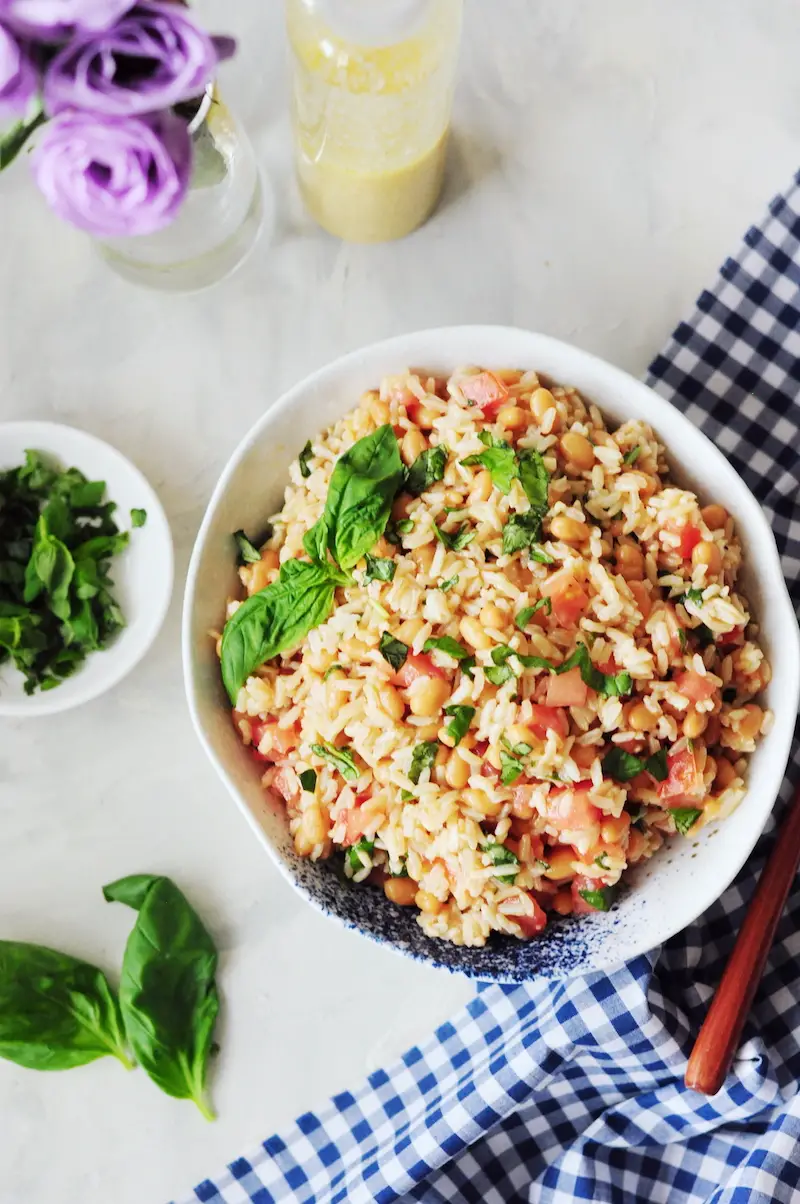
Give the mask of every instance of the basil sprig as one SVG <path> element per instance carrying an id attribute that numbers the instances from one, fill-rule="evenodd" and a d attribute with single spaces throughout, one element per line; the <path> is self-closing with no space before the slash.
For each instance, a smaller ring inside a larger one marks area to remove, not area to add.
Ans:
<path id="1" fill-rule="evenodd" d="M 437 741 L 421 742 L 414 747 L 411 764 L 409 771 L 409 778 L 413 784 L 417 785 L 424 769 L 431 770 L 435 763 L 439 746 Z"/>
<path id="2" fill-rule="evenodd" d="M 62 1070 L 86 1064 L 106 1055 L 114 1055 L 130 1070 L 132 1065 L 126 1053 L 126 1043 L 118 1002 L 103 973 L 96 967 L 63 953 L 42 946 L 13 941 L 0 941 L 0 1056 L 28 1069 L 41 1070 Z"/>
<path id="3" fill-rule="evenodd" d="M 502 494 L 507 495 L 513 482 L 519 475 L 518 461 L 514 451 L 507 442 L 495 439 L 489 431 L 482 431 L 477 438 L 486 446 L 483 452 L 471 455 L 460 462 L 464 466 L 480 465 L 489 471 L 494 485 Z"/>
<path id="4" fill-rule="evenodd" d="M 105 900 L 124 903 L 139 913 L 125 949 L 120 986 L 120 1004 L 126 1032 L 138 1063 L 165 1093 L 176 1098 L 192 1100 L 207 1119 L 214 1117 L 205 1097 L 207 1067 L 219 1005 L 215 979 L 218 954 L 211 936 L 178 887 L 166 877 L 143 874 L 120 879 L 103 888 Z"/>
<path id="5" fill-rule="evenodd" d="M 647 758 L 642 758 L 630 753 L 619 747 L 613 747 L 604 758 L 602 764 L 604 775 L 621 782 L 630 781 L 641 773 L 648 772 L 658 781 L 664 781 L 668 776 L 667 757 L 666 750 L 662 748 Z"/>
<path id="6" fill-rule="evenodd" d="M 451 637 L 447 636 L 441 637 L 433 637 L 428 639 L 423 646 L 423 652 L 439 651 L 459 661 L 468 659 L 471 655 L 464 646 Z"/>
<path id="7" fill-rule="evenodd" d="M 415 460 L 407 472 L 405 481 L 403 485 L 403 491 L 417 497 L 444 477 L 447 460 L 447 453 L 444 447 L 439 446 L 425 449 Z"/>
<path id="8" fill-rule="evenodd" d="M 616 895 L 616 888 L 612 886 L 605 886 L 595 889 L 580 889 L 577 893 L 595 910 L 606 912 L 610 910 Z"/>
<path id="9" fill-rule="evenodd" d="M 468 705 L 451 704 L 444 708 L 444 714 L 452 718 L 445 731 L 457 746 L 466 734 L 477 709 Z"/>
<path id="10" fill-rule="evenodd" d="M 388 558 L 376 558 L 367 553 L 365 557 L 366 565 L 362 583 L 367 584 L 373 581 L 390 582 L 394 579 L 397 565 L 395 560 Z"/>
<path id="11" fill-rule="evenodd" d="M 438 525 L 434 524 L 434 532 L 438 540 L 447 548 L 452 551 L 458 552 L 465 548 L 475 537 L 477 533 L 473 530 L 469 530 L 466 523 L 461 523 L 454 532 L 445 532 Z"/>
<path id="12" fill-rule="evenodd" d="M 575 667 L 579 668 L 583 682 L 597 692 L 605 696 L 624 696 L 630 693 L 632 688 L 632 679 L 629 673 L 623 671 L 616 675 L 603 673 L 593 665 L 588 649 L 584 644 L 579 644 L 571 656 L 554 671 L 558 674 L 562 674 Z"/>
<path id="13" fill-rule="evenodd" d="M 316 755 L 332 764 L 342 775 L 347 781 L 357 781 L 361 773 L 356 764 L 352 751 L 346 748 L 340 748 L 326 742 L 312 745 L 312 750 Z"/>
<path id="14" fill-rule="evenodd" d="M 350 583 L 347 573 L 380 539 L 389 520 L 392 503 L 404 473 L 393 428 L 385 425 L 359 441 L 339 458 L 332 474 L 323 515 L 306 534 L 303 543 L 311 564 L 295 560 L 283 563 L 278 580 L 243 603 L 224 627 L 221 650 L 222 677 L 231 701 L 235 704 L 239 691 L 254 670 L 273 657 L 296 646 L 310 630 L 324 622 L 332 612 L 336 586 Z"/>
<path id="15" fill-rule="evenodd" d="M 552 605 L 550 597 L 542 597 L 534 604 L 524 608 L 515 616 L 515 624 L 520 631 L 524 631 L 534 614 L 544 607 L 546 615 L 550 615 L 552 611 Z"/>
<path id="16" fill-rule="evenodd" d="M 386 661 L 396 672 L 400 670 L 406 661 L 410 648 L 405 643 L 391 636 L 388 631 L 384 631 L 381 636 L 379 644 L 379 651 Z"/>
<path id="17" fill-rule="evenodd" d="M 702 813 L 700 809 L 694 808 L 675 808 L 670 810 L 670 814 L 674 821 L 676 829 L 681 835 L 686 835 L 693 826 Z"/>

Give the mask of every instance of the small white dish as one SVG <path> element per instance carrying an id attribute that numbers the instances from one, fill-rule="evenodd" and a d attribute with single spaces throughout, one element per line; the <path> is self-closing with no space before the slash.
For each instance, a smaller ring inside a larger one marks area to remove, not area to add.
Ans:
<path id="1" fill-rule="evenodd" d="M 685 416 L 643 383 L 590 354 L 546 336 L 512 328 L 477 326 L 445 328 L 403 335 L 347 355 L 313 374 L 275 401 L 235 450 L 212 496 L 192 554 L 184 603 L 183 652 L 187 695 L 195 727 L 206 752 L 260 840 L 286 878 L 314 907 L 403 954 L 484 980 L 523 981 L 538 975 L 557 977 L 612 968 L 657 946 L 690 924 L 719 897 L 740 870 L 766 824 L 782 782 L 797 715 L 800 686 L 800 638 L 773 536 L 758 502 L 722 454 Z M 256 531 L 281 505 L 289 465 L 305 443 L 357 404 L 359 396 L 386 376 L 415 368 L 443 377 L 465 364 L 532 369 L 558 383 L 575 387 L 614 423 L 636 418 L 649 422 L 665 446 L 674 476 L 708 502 L 719 502 L 734 516 L 744 552 L 743 590 L 753 608 L 774 674 L 764 696 L 776 719 L 749 762 L 747 797 L 729 818 L 705 827 L 694 839 L 674 839 L 628 877 L 630 885 L 610 912 L 548 925 L 540 938 L 525 942 L 496 937 L 482 950 L 458 947 L 426 937 L 405 908 L 396 908 L 378 892 L 342 885 L 324 864 L 296 858 L 282 802 L 261 789 L 260 774 L 234 729 L 210 630 L 222 627 L 226 600 L 238 587 L 231 533 L 239 528 Z"/>
<path id="2" fill-rule="evenodd" d="M 77 707 L 105 693 L 125 677 L 147 652 L 163 624 L 172 592 L 174 570 L 172 539 L 167 519 L 158 497 L 141 472 L 115 448 L 79 429 L 49 422 L 21 421 L 0 424 L 0 471 L 23 464 L 26 449 L 36 449 L 52 457 L 62 468 L 77 467 L 88 479 L 106 481 L 106 500 L 117 502 L 116 520 L 123 531 L 130 527 L 130 509 L 141 508 L 147 511 L 146 525 L 133 531 L 129 547 L 110 562 L 115 596 L 128 623 L 106 650 L 91 653 L 82 667 L 53 690 L 25 695 L 22 676 L 11 665 L 0 666 L 0 717 L 24 718 L 51 715 Z"/>

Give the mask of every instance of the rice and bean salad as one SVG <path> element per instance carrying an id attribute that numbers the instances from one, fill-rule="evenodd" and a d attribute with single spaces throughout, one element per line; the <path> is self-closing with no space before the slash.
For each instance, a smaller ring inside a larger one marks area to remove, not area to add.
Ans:
<path id="1" fill-rule="evenodd" d="M 419 373 L 387 378 L 350 413 L 304 449 L 291 467 L 283 507 L 261 534 L 238 532 L 244 600 L 230 600 L 218 650 L 236 727 L 263 770 L 263 785 L 283 798 L 296 851 L 314 860 L 333 859 L 358 889 L 381 888 L 392 903 L 418 908 L 418 922 L 429 936 L 478 947 L 494 932 L 525 939 L 537 935 L 553 917 L 608 910 L 624 870 L 652 856 L 666 839 L 691 839 L 704 824 L 729 815 L 744 796 L 747 759 L 772 719 L 755 701 L 771 677 L 746 600 L 735 588 L 742 553 L 729 513 L 671 482 L 663 448 L 647 423 L 631 420 L 612 430 L 575 389 L 542 382 L 535 372 L 464 369 L 445 381 Z"/>

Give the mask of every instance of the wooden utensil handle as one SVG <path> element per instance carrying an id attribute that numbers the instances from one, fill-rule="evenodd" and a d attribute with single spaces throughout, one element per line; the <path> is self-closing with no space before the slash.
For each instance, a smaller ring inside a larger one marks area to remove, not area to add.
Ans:
<path id="1" fill-rule="evenodd" d="M 775 930 L 800 861 L 800 790 L 798 790 L 779 831 L 774 849 L 761 875 L 736 942 L 689 1059 L 685 1079 L 688 1088 L 710 1095 L 716 1094 L 722 1086 L 735 1052 L 774 937 Z"/>

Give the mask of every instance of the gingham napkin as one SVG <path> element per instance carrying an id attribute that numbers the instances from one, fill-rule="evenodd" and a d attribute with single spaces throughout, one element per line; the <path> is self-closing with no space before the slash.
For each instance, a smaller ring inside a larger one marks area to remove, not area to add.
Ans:
<path id="1" fill-rule="evenodd" d="M 773 821 L 737 881 L 701 920 L 662 947 L 609 976 L 596 975 L 559 984 L 484 988 L 462 1013 L 394 1065 L 328 1102 L 197 1188 L 182 1204 L 258 1204 L 289 1200 L 327 1204 L 396 1201 L 567 1204 L 577 1201 L 731 1204 L 795 1200 L 800 1192 L 800 1048 L 800 887 L 796 889 L 781 924 L 735 1065 L 722 1092 L 711 1101 L 683 1087 L 685 1061 L 775 835 Z M 727 260 L 712 291 L 702 293 L 690 322 L 682 323 L 650 369 L 650 382 L 714 440 L 760 500 L 773 526 L 795 601 L 800 589 L 800 174 L 787 194 L 774 200 L 762 225 L 749 231 L 736 258 Z M 789 778 L 800 780 L 800 749 L 795 743 Z M 792 791 L 786 781 L 778 813 Z"/>

